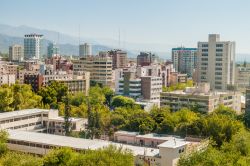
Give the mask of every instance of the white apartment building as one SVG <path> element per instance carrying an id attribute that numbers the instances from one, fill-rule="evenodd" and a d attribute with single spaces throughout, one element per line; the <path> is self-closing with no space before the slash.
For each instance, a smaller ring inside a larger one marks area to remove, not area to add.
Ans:
<path id="1" fill-rule="evenodd" d="M 92 48 L 91 44 L 87 43 L 86 43 L 79 45 L 79 57 L 84 57 L 92 55 Z"/>
<path id="2" fill-rule="evenodd" d="M 210 90 L 209 84 L 205 83 L 201 83 L 198 87 L 191 87 L 187 88 L 184 90 L 178 90 L 170 92 L 162 92 L 161 94 L 160 105 L 163 106 L 169 106 L 172 112 L 173 111 L 177 111 L 184 107 L 188 108 L 192 108 L 196 106 L 198 106 L 198 110 L 200 111 L 209 113 L 213 111 L 221 104 L 231 108 L 237 112 L 237 113 L 241 113 L 241 94 L 240 92 L 230 91 L 210 91 L 209 88 Z"/>
<path id="3" fill-rule="evenodd" d="M 209 37 L 208 42 L 198 42 L 198 82 L 206 82 L 210 83 L 210 85 L 211 89 L 222 90 L 226 90 L 229 84 L 230 85 L 234 85 L 235 83 L 235 42 L 227 41 L 220 41 L 220 35 L 218 34 L 210 34 Z"/>
<path id="4" fill-rule="evenodd" d="M 15 45 L 10 46 L 9 49 L 9 60 L 12 61 L 22 61 L 24 57 L 24 53 L 23 46 L 15 44 Z"/>
<path id="5" fill-rule="evenodd" d="M 36 34 L 26 34 L 24 37 L 24 58 L 27 59 L 40 59 L 41 55 L 41 40 L 43 36 L 44 35 Z"/>

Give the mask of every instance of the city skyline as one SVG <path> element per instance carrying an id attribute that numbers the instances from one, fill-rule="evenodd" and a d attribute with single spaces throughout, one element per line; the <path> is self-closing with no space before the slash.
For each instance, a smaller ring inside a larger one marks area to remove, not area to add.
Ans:
<path id="1" fill-rule="evenodd" d="M 250 23 L 246 20 L 250 12 L 247 7 L 250 5 L 250 2 L 222 1 L 213 1 L 198 3 L 194 0 L 186 2 L 174 1 L 176 2 L 166 1 L 154 1 L 150 2 L 130 1 L 118 1 L 110 0 L 105 2 L 96 0 L 92 1 L 80 1 L 76 0 L 72 2 L 66 1 L 44 1 L 36 2 L 28 0 L 24 1 L 11 0 L 9 1 L 2 1 L 0 14 L 6 16 L 1 19 L 0 23 L 16 26 L 25 25 L 42 29 L 54 30 L 74 36 L 79 36 L 79 25 L 81 37 L 89 37 L 99 39 L 102 41 L 113 40 L 118 40 L 118 32 L 120 28 L 120 36 L 122 41 L 130 43 L 150 44 L 159 51 L 171 52 L 163 49 L 167 47 L 176 47 L 182 45 L 186 47 L 196 47 L 198 41 L 202 41 L 206 40 L 207 34 L 216 33 L 220 34 L 225 40 L 236 41 L 236 53 L 250 53 L 250 47 L 247 46 L 250 41 L 250 34 L 247 33 L 250 27 Z"/>

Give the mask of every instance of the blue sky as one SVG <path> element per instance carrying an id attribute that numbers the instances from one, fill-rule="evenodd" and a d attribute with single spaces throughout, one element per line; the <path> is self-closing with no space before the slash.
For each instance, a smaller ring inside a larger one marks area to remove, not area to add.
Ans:
<path id="1" fill-rule="evenodd" d="M 250 0 L 1 0 L 0 5 L 0 23 L 12 25 L 25 25 L 45 29 L 54 30 L 68 34 L 78 36 L 78 28 L 80 23 L 82 36 L 94 38 L 117 39 L 119 27 L 121 32 L 121 39 L 128 42 L 137 43 L 155 43 L 163 46 L 168 45 L 175 46 L 184 45 L 187 47 L 196 47 L 198 41 L 208 40 L 207 39 L 209 33 L 220 33 L 222 40 L 231 40 L 236 41 L 236 48 L 238 53 L 250 53 Z"/>

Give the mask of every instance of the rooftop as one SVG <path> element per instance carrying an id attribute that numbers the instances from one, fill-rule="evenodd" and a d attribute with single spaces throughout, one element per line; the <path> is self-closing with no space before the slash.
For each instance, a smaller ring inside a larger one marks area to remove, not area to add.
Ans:
<path id="1" fill-rule="evenodd" d="M 152 148 L 148 148 L 123 144 L 111 142 L 110 141 L 98 140 L 94 139 L 94 140 L 79 138 L 69 137 L 56 135 L 40 133 L 30 132 L 26 131 L 12 130 L 8 130 L 9 135 L 9 139 L 13 140 L 24 141 L 35 143 L 39 143 L 49 145 L 63 147 L 69 147 L 77 149 L 88 149 L 95 150 L 101 148 L 108 147 L 106 146 L 112 145 L 126 149 L 131 150 L 134 156 L 139 155 L 154 156 L 159 154 L 159 149 Z"/>
<path id="2" fill-rule="evenodd" d="M 174 148 L 172 149 L 176 148 L 181 147 L 190 143 L 191 142 L 186 141 L 182 139 L 174 139 L 167 141 L 157 146 L 159 147 Z"/>
<path id="3" fill-rule="evenodd" d="M 17 116 L 22 116 L 32 114 L 39 113 L 48 112 L 52 110 L 44 109 L 40 109 L 34 108 L 36 109 L 27 109 L 15 111 L 10 112 L 6 112 L 0 113 L 0 119 L 13 118 Z"/>

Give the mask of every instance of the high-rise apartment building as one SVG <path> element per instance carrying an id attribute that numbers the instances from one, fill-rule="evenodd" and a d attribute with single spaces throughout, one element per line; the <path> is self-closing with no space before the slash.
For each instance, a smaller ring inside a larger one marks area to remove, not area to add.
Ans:
<path id="1" fill-rule="evenodd" d="M 223 90 L 225 90 L 229 87 L 228 86 L 234 85 L 235 81 L 235 42 L 227 41 L 220 41 L 220 35 L 218 34 L 211 34 L 210 33 L 208 42 L 198 42 L 198 82 L 206 82 L 210 83 L 211 90 L 212 89 Z"/>
<path id="2" fill-rule="evenodd" d="M 22 61 L 23 59 L 24 54 L 23 50 L 23 46 L 15 44 L 15 45 L 10 46 L 9 49 L 9 60 L 12 61 Z"/>
<path id="3" fill-rule="evenodd" d="M 26 34 L 24 37 L 24 58 L 27 59 L 40 59 L 41 57 L 41 40 L 43 36 L 44 35 L 36 34 Z"/>
<path id="4" fill-rule="evenodd" d="M 92 55 L 92 48 L 91 44 L 87 43 L 86 43 L 79 45 L 79 57 L 84 57 Z"/>
<path id="5" fill-rule="evenodd" d="M 197 63 L 197 49 L 195 48 L 188 48 L 180 47 L 178 48 L 173 48 L 172 51 L 172 60 L 174 67 L 176 71 L 181 73 L 186 74 L 189 76 L 187 77 L 192 77 L 195 67 L 196 69 Z"/>
<path id="6" fill-rule="evenodd" d="M 59 53 L 59 47 L 55 44 L 57 43 L 49 43 L 47 49 L 47 57 L 50 58 L 55 55 L 58 55 Z"/>
<path id="7" fill-rule="evenodd" d="M 109 50 L 109 54 L 112 58 L 113 64 L 113 69 L 123 68 L 127 67 L 127 53 L 126 51 L 118 50 L 111 50 L 110 52 Z"/>

